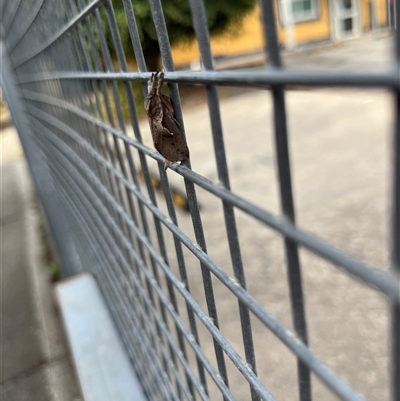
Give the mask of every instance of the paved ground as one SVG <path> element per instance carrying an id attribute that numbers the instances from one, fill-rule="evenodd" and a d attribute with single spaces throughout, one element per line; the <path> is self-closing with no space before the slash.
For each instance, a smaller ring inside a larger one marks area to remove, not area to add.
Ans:
<path id="1" fill-rule="evenodd" d="M 38 212 L 34 205 L 34 195 L 25 161 L 14 128 L 10 127 L 0 131 L 1 151 L 1 274 L 0 287 L 1 301 L 0 384 L 0 400 L 5 401 L 79 401 L 80 398 L 74 371 L 71 364 L 61 323 L 55 309 L 52 294 L 52 287 L 42 261 L 42 246 L 40 241 Z"/>
<path id="2" fill-rule="evenodd" d="M 387 30 L 380 33 L 367 34 L 363 37 L 332 44 L 327 46 L 313 47 L 308 50 L 301 51 L 288 52 L 282 56 L 286 66 L 295 68 L 306 69 L 312 69 L 316 68 L 321 69 L 350 70 L 354 72 L 379 72 L 388 70 L 390 67 L 390 62 L 394 59 L 392 50 L 393 46 L 393 41 L 389 39 Z"/>
<path id="3" fill-rule="evenodd" d="M 311 92 L 290 92 L 287 97 L 289 119 L 294 188 L 298 222 L 300 226 L 358 257 L 386 270 L 388 266 L 388 217 L 390 173 L 391 98 L 384 92 L 318 90 Z M 301 255 L 303 270 L 311 348 L 370 400 L 387 400 L 388 314 L 386 300 L 361 285 L 330 265 L 302 250 Z M 225 101 L 221 106 L 231 180 L 233 191 L 279 215 L 279 205 L 272 134 L 271 101 L 269 93 L 259 92 Z M 248 290 L 275 316 L 291 327 L 284 258 L 281 238 L 242 213 L 238 212 L 237 217 Z M 294 361 L 286 349 L 255 322 L 259 372 L 279 400 L 295 399 Z M 220 203 L 206 192 L 198 190 L 209 253 L 230 273 L 231 267 Z M 206 110 L 198 110 L 185 118 L 191 148 L 193 169 L 216 181 Z M 241 349 L 237 308 L 234 298 L 216 282 L 216 289 L 222 332 Z M 201 304 L 205 306 L 197 263 L 187 254 L 193 292 Z M 330 400 L 336 398 L 328 396 L 315 379 L 314 386 L 316 400 Z M 180 226 L 191 233 L 189 217 L 181 215 Z M 240 383 L 240 378 L 233 375 L 232 385 Z M 244 393 L 239 400 L 248 399 Z"/>
<path id="4" fill-rule="evenodd" d="M 356 256 L 387 271 L 389 263 L 389 226 L 392 106 L 391 95 L 383 91 L 321 89 L 310 91 L 290 91 L 287 96 L 295 200 L 299 225 Z M 311 348 L 357 390 L 369 400 L 383 401 L 389 399 L 388 386 L 389 357 L 388 344 L 388 305 L 386 300 L 329 264 L 303 250 L 301 254 Z M 49 339 L 46 351 L 38 340 L 37 332 L 31 329 L 38 319 L 35 314 L 34 280 L 29 281 L 31 270 L 16 244 L 22 241 L 29 226 L 25 224 L 29 202 L 20 202 L 23 193 L 29 200 L 28 182 L 12 179 L 24 170 L 24 163 L 8 160 L 3 169 L 3 211 L 8 204 L 13 207 L 3 220 L 2 260 L 3 264 L 3 309 L 4 333 L 15 333 L 3 347 L 3 391 L 10 391 L 25 379 L 27 388 L 33 383 L 38 385 L 34 375 L 43 375 L 48 387 L 52 383 L 46 373 L 53 362 L 66 363 L 65 346 Z M 221 108 L 232 190 L 275 213 L 280 211 L 276 177 L 272 130 L 272 104 L 268 91 L 251 91 L 222 101 Z M 281 237 L 238 211 L 237 220 L 248 289 L 272 314 L 289 327 L 291 323 L 283 249 Z M 287 64 L 303 68 L 347 68 L 362 71 L 381 71 L 389 67 L 391 39 L 382 34 L 351 41 L 323 50 L 285 55 Z M 290 352 L 254 319 L 253 324 L 259 375 L 278 400 L 297 400 L 295 361 Z M 216 181 L 215 166 L 207 106 L 192 107 L 184 105 L 185 122 L 194 170 Z M 231 267 L 220 202 L 204 191 L 198 190 L 209 254 L 231 274 Z M 236 300 L 215 279 L 215 290 L 222 332 L 242 355 L 242 349 Z M 198 262 L 186 252 L 192 293 L 200 304 L 205 307 Z M 228 361 L 231 386 L 239 401 L 249 400 L 247 386 Z M 336 399 L 313 377 L 314 399 L 328 401 Z M 182 211 L 179 216 L 180 227 L 193 237 L 190 217 Z M 210 338 L 205 331 L 200 331 L 201 343 L 212 361 L 213 353 Z M 3 131 L 2 138 L 11 145 L 3 148 L 3 157 L 8 157 L 15 149 L 12 135 Z M 169 178 L 177 187 L 182 184 L 180 178 L 170 171 Z M 24 295 L 25 304 L 20 307 L 16 293 Z M 150 135 L 143 121 L 143 132 L 150 145 Z M 212 400 L 220 399 L 211 384 Z M 41 305 L 50 310 L 50 298 Z M 169 249 L 173 250 L 172 240 L 168 237 Z M 17 344 L 19 334 L 27 335 Z M 25 400 L 18 394 L 14 400 Z"/>

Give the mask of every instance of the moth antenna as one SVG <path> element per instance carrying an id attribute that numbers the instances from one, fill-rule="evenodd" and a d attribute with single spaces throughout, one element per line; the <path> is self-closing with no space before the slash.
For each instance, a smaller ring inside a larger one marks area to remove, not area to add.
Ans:
<path id="1" fill-rule="evenodd" d="M 155 73 L 157 74 L 156 78 L 157 82 L 157 95 L 160 95 L 160 91 L 163 84 L 164 73 L 160 72 Z"/>
<path id="2" fill-rule="evenodd" d="M 148 82 L 148 92 L 150 93 L 154 86 L 154 82 L 156 77 L 156 74 L 152 73 L 151 77 Z"/>

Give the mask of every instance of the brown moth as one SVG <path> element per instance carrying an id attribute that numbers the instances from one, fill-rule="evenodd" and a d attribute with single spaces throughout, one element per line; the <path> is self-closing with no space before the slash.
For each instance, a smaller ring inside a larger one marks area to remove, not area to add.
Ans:
<path id="1" fill-rule="evenodd" d="M 169 97 L 161 93 L 161 88 L 163 84 L 164 72 L 157 72 L 152 74 L 148 84 L 148 94 L 145 100 L 145 109 L 147 113 L 152 133 L 154 145 L 157 151 L 165 158 L 164 171 L 172 164 L 179 161 L 183 161 L 189 159 L 189 150 L 184 139 L 179 123 L 175 120 L 173 107 Z"/>

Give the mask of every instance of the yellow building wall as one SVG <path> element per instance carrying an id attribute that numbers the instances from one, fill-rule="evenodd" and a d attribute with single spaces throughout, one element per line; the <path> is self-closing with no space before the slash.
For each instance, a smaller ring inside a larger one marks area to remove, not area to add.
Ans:
<path id="1" fill-rule="evenodd" d="M 376 17 L 375 15 L 377 25 L 383 26 L 387 25 L 387 0 L 374 0 Z M 361 24 L 364 31 L 370 30 L 371 25 L 370 16 L 370 8 L 369 6 L 370 0 L 360 0 L 361 18 Z"/>
<path id="2" fill-rule="evenodd" d="M 302 44 L 315 41 L 319 41 L 330 38 L 330 20 L 329 7 L 328 0 L 319 0 L 318 7 L 319 7 L 317 20 L 308 21 L 294 24 L 294 38 L 296 44 Z M 286 42 L 286 35 L 284 27 L 278 22 L 278 31 L 280 42 L 284 45 Z"/>
<path id="3" fill-rule="evenodd" d="M 236 34 L 228 33 L 215 37 L 211 38 L 211 45 L 213 56 L 225 56 L 256 52 L 262 50 L 264 46 L 260 10 L 258 6 L 251 13 L 244 18 L 240 30 Z M 315 20 L 294 24 L 294 37 L 296 45 L 329 39 L 331 35 L 330 10 L 329 1 L 339 1 L 337 0 L 319 0 L 318 18 Z M 194 41 L 188 44 L 184 43 L 172 48 L 172 52 L 175 65 L 184 65 L 200 59 L 200 54 L 196 42 Z M 361 26 L 363 31 L 368 30 L 370 26 L 369 3 L 370 0 L 360 0 Z M 378 24 L 382 26 L 386 24 L 386 0 L 375 0 L 376 17 Z M 282 45 L 285 45 L 286 39 L 285 29 L 281 25 L 278 12 L 275 13 L 277 17 L 276 22 L 279 40 Z M 275 8 L 278 5 L 275 0 Z"/>
<path id="4" fill-rule="evenodd" d="M 242 53 L 249 53 L 262 50 L 264 46 L 260 13 L 259 7 L 256 7 L 253 11 L 244 18 L 240 31 L 235 34 L 229 32 L 226 34 L 211 38 L 211 45 L 213 56 L 224 55 L 236 55 Z M 173 47 L 172 50 L 173 59 L 176 65 L 180 65 L 187 64 L 193 61 L 200 59 L 200 54 L 196 43 L 195 41 L 191 43 L 183 43 Z"/>

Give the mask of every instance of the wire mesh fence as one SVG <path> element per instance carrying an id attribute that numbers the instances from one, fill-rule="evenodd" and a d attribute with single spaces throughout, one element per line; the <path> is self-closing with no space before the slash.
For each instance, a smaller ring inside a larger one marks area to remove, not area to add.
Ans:
<path id="1" fill-rule="evenodd" d="M 391 307 L 391 384 L 384 383 L 393 400 L 400 400 L 400 290 L 399 283 L 400 241 L 399 73 L 400 40 L 396 31 L 396 64 L 390 72 L 354 74 L 328 71 L 310 72 L 284 69 L 281 59 L 272 1 L 264 0 L 261 5 L 268 69 L 215 71 L 203 1 L 189 0 L 193 23 L 202 63 L 202 71 L 175 71 L 161 0 L 149 0 L 175 119 L 185 133 L 178 83 L 205 86 L 211 129 L 203 135 L 209 158 L 216 157 L 210 175 L 197 173 L 188 161 L 171 165 L 168 174 L 163 168 L 164 158 L 147 143 L 150 136 L 148 123 L 138 117 L 151 75 L 147 70 L 132 2 L 122 0 L 137 68 L 128 67 L 111 0 L 4 0 L 1 5 L 2 19 L 1 31 L 3 64 L 2 85 L 24 148 L 66 275 L 91 271 L 99 281 L 148 400 L 248 400 L 276 400 L 276 388 L 288 388 L 286 399 L 331 399 L 332 394 L 343 400 L 363 400 L 362 396 L 314 353 L 308 345 L 307 323 L 299 248 L 337 267 L 353 278 L 350 285 L 360 282 L 389 299 Z M 388 272 L 358 259 L 296 226 L 290 163 L 285 94 L 287 85 L 314 87 L 383 88 L 393 92 L 396 102 L 393 159 L 391 262 L 392 270 Z M 228 165 L 218 89 L 219 85 L 260 88 L 270 93 L 281 214 L 271 212 L 247 196 L 231 189 L 232 171 Z M 264 260 L 260 264 L 275 263 L 279 271 L 274 278 L 252 271 L 256 259 L 243 248 L 244 236 L 250 241 L 260 238 L 259 246 L 280 248 L 278 261 Z M 283 317 L 284 324 L 269 311 L 274 297 L 283 297 L 292 320 Z M 257 283 L 272 293 L 269 304 L 246 288 L 246 282 L 252 289 Z M 271 384 L 281 365 L 285 373 Z M 277 359 L 267 359 L 275 346 Z M 255 222 L 245 230 L 244 219 Z M 279 234 L 280 241 L 272 239 L 271 232 Z M 206 210 L 211 208 L 216 212 L 209 217 Z M 112 40 L 107 40 L 105 30 L 110 31 Z M 193 145 L 188 131 L 188 148 Z M 319 381 L 328 389 L 320 389 Z"/>

